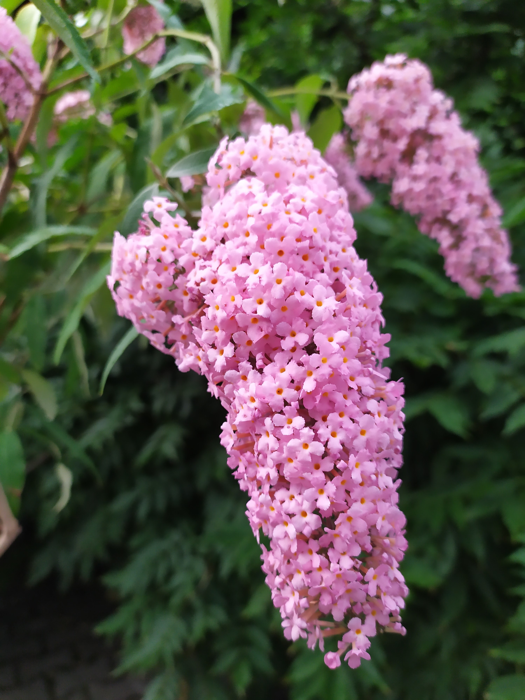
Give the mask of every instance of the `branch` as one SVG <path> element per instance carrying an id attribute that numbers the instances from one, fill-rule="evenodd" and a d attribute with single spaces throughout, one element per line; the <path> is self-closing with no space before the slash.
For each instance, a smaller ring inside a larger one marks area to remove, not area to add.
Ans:
<path id="1" fill-rule="evenodd" d="M 120 58 L 110 63 L 101 66 L 96 70 L 99 74 L 118 67 L 130 59 L 146 49 L 159 38 L 169 36 L 176 36 L 204 44 L 210 52 L 212 59 L 212 63 L 214 70 L 214 89 L 220 92 L 220 75 L 221 67 L 219 50 L 209 36 L 182 30 L 170 29 L 159 32 L 131 53 Z M 83 80 L 90 76 L 85 72 L 78 76 L 70 79 L 54 87 L 47 92 L 47 97 Z"/>
<path id="2" fill-rule="evenodd" d="M 8 163 L 5 167 L 0 177 L 0 216 L 6 202 L 18 168 L 19 160 L 26 148 L 32 136 L 39 118 L 40 110 L 43 102 L 46 96 L 46 87 L 55 66 L 55 62 L 58 49 L 58 42 L 53 55 L 48 59 L 43 71 L 41 88 L 36 94 L 30 111 L 27 119 L 23 126 L 17 142 L 13 150 L 9 151 L 8 158 Z"/>

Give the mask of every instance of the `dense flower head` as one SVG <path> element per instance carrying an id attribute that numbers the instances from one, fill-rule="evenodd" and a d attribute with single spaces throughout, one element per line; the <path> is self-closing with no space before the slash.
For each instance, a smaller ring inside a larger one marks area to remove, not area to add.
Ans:
<path id="1" fill-rule="evenodd" d="M 348 152 L 348 146 L 345 137 L 342 133 L 336 133 L 331 139 L 324 153 L 324 158 L 334 169 L 337 173 L 339 184 L 346 190 L 350 211 L 360 211 L 370 205 L 373 199 L 371 194 L 361 181 Z"/>
<path id="2" fill-rule="evenodd" d="M 338 186 L 335 173 L 303 133 L 288 133 L 284 127 L 264 125 L 256 136 L 223 141 L 210 163 L 206 181 L 215 198 L 212 206 L 204 206 L 198 229 L 194 231 L 176 211 L 177 205 L 159 197 L 146 203 L 138 231 L 126 239 L 116 233 L 112 269 L 108 282 L 119 310 L 160 350 L 173 356 L 182 371 L 192 369 L 207 376 L 210 393 L 219 398 L 228 413 L 220 438 L 229 455 L 228 462 L 243 490 L 248 492 L 247 516 L 258 540 L 261 532 L 269 539 L 269 548 L 262 546 L 263 569 L 288 640 L 306 636 L 312 648 L 330 635 L 338 638 L 338 651 L 326 653 L 325 662 L 333 669 L 344 658 L 352 668 L 358 666 L 378 628 L 404 633 L 399 617 L 407 590 L 398 566 L 406 548 L 404 515 L 399 511 L 397 470 L 401 466 L 403 388 L 382 365 L 389 336 L 382 334 L 381 296 L 366 266 L 353 247 L 355 235 L 345 190 Z"/>
<path id="3" fill-rule="evenodd" d="M 427 67 L 418 60 L 410 60 L 400 54 L 385 59 L 351 78 L 348 88 L 351 98 L 344 116 L 356 143 L 356 167 L 360 175 L 367 177 L 373 176 L 384 182 L 392 181 L 392 199 L 394 204 L 403 206 L 408 212 L 419 217 L 419 230 L 438 241 L 448 276 L 461 285 L 470 296 L 478 297 L 486 286 L 498 295 L 519 289 L 515 267 L 510 261 L 510 246 L 507 234 L 501 227 L 501 209 L 492 196 L 487 177 L 477 158 L 479 147 L 476 137 L 462 128 L 459 115 L 453 109 L 452 101 L 433 87 L 431 75 Z"/>
<path id="4" fill-rule="evenodd" d="M 34 58 L 29 44 L 5 9 L 0 6 L 0 99 L 5 105 L 8 120 L 22 119 L 26 118 L 33 103 L 34 97 L 33 92 L 40 89 L 42 78 L 39 67 Z"/>
<path id="5" fill-rule="evenodd" d="M 124 42 L 124 54 L 131 54 L 156 34 L 164 29 L 164 23 L 156 8 L 150 5 L 136 6 L 130 11 L 125 20 L 122 31 Z M 136 58 L 145 64 L 151 67 L 155 66 L 160 60 L 165 52 L 165 38 L 161 37 L 148 46 L 147 48 L 137 54 Z"/>
<path id="6" fill-rule="evenodd" d="M 63 123 L 73 118 L 80 118 L 85 119 L 95 114 L 95 108 L 91 100 L 90 94 L 88 90 L 78 90 L 63 94 L 57 101 L 54 108 L 54 114 L 55 120 L 59 123 Z"/>

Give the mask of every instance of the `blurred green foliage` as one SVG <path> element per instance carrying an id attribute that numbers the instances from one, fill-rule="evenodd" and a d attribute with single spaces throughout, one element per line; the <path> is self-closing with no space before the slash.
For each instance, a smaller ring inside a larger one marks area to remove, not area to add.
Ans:
<path id="1" fill-rule="evenodd" d="M 223 410 L 206 392 L 203 378 L 180 374 L 171 361 L 135 339 L 118 358 L 100 398 L 97 391 L 108 359 L 129 328 L 117 315 L 104 283 L 113 231 L 131 232 L 144 199 L 169 184 L 183 198 L 176 181 L 163 179 L 170 168 L 190 153 L 215 146 L 224 133 L 233 135 L 246 98 L 264 85 L 276 107 L 267 114 L 274 122 L 296 107 L 320 144 L 340 123 L 340 98 L 285 95 L 281 88 L 297 84 L 344 89 L 349 76 L 389 52 L 403 51 L 428 63 L 438 86 L 453 96 L 467 126 L 482 140 L 483 158 L 512 235 L 515 262 L 525 269 L 525 141 L 523 68 L 525 53 L 525 5 L 498 0 L 234 0 L 229 73 L 217 102 L 210 103 L 211 71 L 205 47 L 185 39 L 172 40 L 161 65 L 150 71 L 134 59 L 104 74 L 98 86 L 83 80 L 98 108 L 112 113 L 109 127 L 94 117 L 61 125 L 55 145 L 47 142 L 55 96 L 45 101 L 35 140 L 22 163 L 1 226 L 0 419 L 1 479 L 6 484 L 5 463 L 15 465 L 17 482 L 8 494 L 16 510 L 22 462 L 17 434 L 23 444 L 26 481 L 19 515 L 27 533 L 6 555 L 5 562 L 28 564 L 32 583 L 57 572 L 62 585 L 101 578 L 118 602 L 115 614 L 100 625 L 100 632 L 123 639 L 122 670 L 145 672 L 153 678 L 145 700 L 207 699 L 372 700 L 523 700 L 525 694 L 525 477 L 522 444 L 525 427 L 525 293 L 471 300 L 445 277 L 435 243 L 420 235 L 412 219 L 388 205 L 388 188 L 373 184 L 375 204 L 355 217 L 360 255 L 365 256 L 383 294 L 393 376 L 406 381 L 407 419 L 401 505 L 408 518 L 409 549 L 402 568 L 411 590 L 405 615 L 406 638 L 386 635 L 373 641 L 372 660 L 355 671 L 326 669 L 321 654 L 285 641 L 260 568 L 259 551 L 244 515 L 245 497 L 230 476 L 218 437 Z M 210 27 L 200 4 L 165 2 L 167 27 L 210 33 Z M 86 11 L 97 27 L 124 10 L 124 2 L 68 2 L 63 7 L 70 13 Z M 122 46 L 117 25 L 105 45 L 98 34 L 89 45 L 95 65 L 119 60 Z M 76 60 L 68 57 L 54 75 L 52 87 L 82 74 Z M 189 197 L 182 204 L 190 215 L 198 204 Z M 215 29 L 225 51 L 224 22 Z"/>

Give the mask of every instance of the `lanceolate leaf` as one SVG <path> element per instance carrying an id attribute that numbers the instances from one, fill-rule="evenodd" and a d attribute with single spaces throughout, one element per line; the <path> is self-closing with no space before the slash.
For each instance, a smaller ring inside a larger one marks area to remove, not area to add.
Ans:
<path id="1" fill-rule="evenodd" d="M 263 107 L 267 110 L 272 111 L 282 117 L 285 117 L 280 107 L 273 102 L 258 86 L 242 77 L 235 75 L 236 80 L 243 86 L 246 92 L 250 95 Z"/>
<path id="2" fill-rule="evenodd" d="M 154 80 L 167 73 L 179 65 L 205 65 L 209 63 L 209 57 L 194 51 L 189 51 L 184 48 L 178 47 L 169 52 L 163 61 L 154 68 L 149 77 Z"/>
<path id="3" fill-rule="evenodd" d="M 19 505 L 20 493 L 23 487 L 25 479 L 25 461 L 23 453 L 22 445 L 17 433 L 12 431 L 4 431 L 0 433 L 0 481 L 8 500 L 11 509 L 16 516 Z"/>
<path id="4" fill-rule="evenodd" d="M 194 105 L 184 119 L 182 126 L 186 127 L 196 122 L 202 116 L 222 109 L 229 106 L 243 102 L 244 98 L 233 91 L 231 85 L 223 84 L 221 88 L 221 92 L 217 94 L 207 85 L 202 90 Z"/>
<path id="5" fill-rule="evenodd" d="M 34 41 L 37 29 L 41 16 L 41 12 L 32 4 L 27 4 L 17 14 L 15 22 L 20 31 L 27 39 L 29 44 L 32 45 Z"/>
<path id="6" fill-rule="evenodd" d="M 22 370 L 21 374 L 24 380 L 38 405 L 42 408 L 48 420 L 51 421 L 56 417 L 57 411 L 57 400 L 55 392 L 50 382 L 39 374 L 31 370 Z"/>
<path id="7" fill-rule="evenodd" d="M 513 675 L 502 676 L 493 680 L 489 686 L 485 695 L 486 700 L 523 700 L 525 697 L 525 675 L 520 675 L 517 674 Z"/>
<path id="8" fill-rule="evenodd" d="M 207 170 L 210 159 L 216 151 L 218 147 L 214 146 L 209 148 L 194 152 L 183 158 L 173 165 L 167 172 L 167 177 L 173 178 L 205 173 Z"/>
<path id="9" fill-rule="evenodd" d="M 525 221 L 525 198 L 522 199 L 508 211 L 503 218 L 503 226 L 507 228 L 511 228 Z"/>
<path id="10" fill-rule="evenodd" d="M 99 82 L 99 77 L 92 63 L 88 48 L 68 16 L 57 3 L 52 0 L 34 0 L 34 3 L 41 12 L 48 23 L 70 50 L 94 81 Z"/>
<path id="11" fill-rule="evenodd" d="M 60 332 L 53 357 L 55 364 L 58 364 L 62 355 L 63 351 L 68 340 L 77 328 L 85 309 L 92 297 L 105 282 L 110 269 L 110 263 L 108 262 L 87 282 L 82 290 L 76 303 L 66 318 Z"/>
<path id="12" fill-rule="evenodd" d="M 72 154 L 78 141 L 78 136 L 74 134 L 58 152 L 55 157 L 52 166 L 43 173 L 39 179 L 36 191 L 36 195 L 34 204 L 35 222 L 37 227 L 45 227 L 47 222 L 47 208 L 48 190 L 54 178 L 56 177 Z"/>
<path id="13" fill-rule="evenodd" d="M 103 372 L 100 384 L 99 392 L 101 396 L 104 390 L 105 384 L 112 369 L 123 353 L 139 334 L 135 327 L 133 325 L 127 332 L 114 349 L 109 357 Z"/>
<path id="14" fill-rule="evenodd" d="M 22 4 L 22 0 L 1 0 L 0 5 L 1 7 L 5 8 L 8 13 L 10 14 L 18 7 Z"/>
<path id="15" fill-rule="evenodd" d="M 334 105 L 320 112 L 308 132 L 308 136 L 312 139 L 314 146 L 322 152 L 326 149 L 333 135 L 341 130 L 342 124 L 342 115 L 340 109 L 335 105 Z"/>
<path id="16" fill-rule="evenodd" d="M 159 185 L 155 183 L 142 189 L 135 197 L 131 203 L 118 230 L 123 235 L 127 235 L 137 230 L 138 222 L 143 210 L 143 206 L 145 202 L 158 194 L 159 190 Z"/>
<path id="17" fill-rule="evenodd" d="M 319 90 L 322 86 L 324 82 L 320 75 L 310 75 L 300 80 L 296 85 L 296 87 L 307 91 L 311 90 L 311 93 L 306 92 L 302 94 L 297 94 L 296 99 L 296 106 L 303 126 L 307 125 L 311 111 L 319 98 L 315 91 Z"/>
<path id="18" fill-rule="evenodd" d="M 525 427 L 525 404 L 522 404 L 516 408 L 508 418 L 505 424 L 503 432 L 504 435 L 510 435 Z"/>
<path id="19" fill-rule="evenodd" d="M 70 235 L 74 235 L 93 236 L 97 230 L 90 227 L 80 226 L 57 225 L 53 226 L 43 227 L 24 235 L 16 241 L 8 253 L 9 259 L 13 259 L 30 250 L 39 244 L 54 237 L 60 237 Z"/>
<path id="20" fill-rule="evenodd" d="M 49 422 L 45 424 L 45 430 L 53 439 L 56 443 L 69 451 L 71 457 L 76 458 L 91 470 L 96 477 L 97 481 L 101 482 L 100 474 L 94 463 L 79 443 L 73 438 L 56 422 Z"/>
<path id="21" fill-rule="evenodd" d="M 230 42 L 231 24 L 232 4 L 231 0 L 201 0 L 209 23 L 211 27 L 214 40 L 218 47 L 220 52 L 223 65 L 227 61 L 229 53 Z"/>

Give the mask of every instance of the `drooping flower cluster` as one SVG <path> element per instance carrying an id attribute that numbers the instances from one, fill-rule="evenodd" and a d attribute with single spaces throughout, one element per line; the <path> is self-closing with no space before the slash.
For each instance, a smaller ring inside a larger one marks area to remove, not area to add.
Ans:
<path id="1" fill-rule="evenodd" d="M 122 31 L 124 42 L 123 48 L 125 54 L 131 54 L 139 48 L 156 34 L 164 29 L 164 23 L 156 8 L 150 5 L 134 7 L 127 16 L 123 25 Z M 165 52 L 165 38 L 161 37 L 155 41 L 142 51 L 137 54 L 136 58 L 145 64 L 151 67 L 155 66 L 160 60 Z"/>
<path id="2" fill-rule="evenodd" d="M 34 101 L 34 92 L 40 89 L 42 78 L 39 67 L 32 54 L 31 48 L 26 38 L 22 34 L 11 17 L 9 17 L 5 8 L 0 7 L 0 99 L 6 107 L 6 112 L 8 120 L 25 120 Z"/>
<path id="3" fill-rule="evenodd" d="M 64 123 L 73 118 L 79 118 L 86 119 L 95 114 L 95 108 L 91 100 L 90 94 L 88 90 L 78 90 L 63 94 L 57 101 L 54 108 L 54 117 L 56 122 L 60 123 Z"/>
<path id="4" fill-rule="evenodd" d="M 370 205 L 373 199 L 371 194 L 361 181 L 353 163 L 350 158 L 347 147 L 346 139 L 342 133 L 336 133 L 331 139 L 324 153 L 324 158 L 334 169 L 337 173 L 339 184 L 346 190 L 350 211 L 360 211 Z"/>
<path id="5" fill-rule="evenodd" d="M 348 88 L 351 98 L 344 115 L 356 145 L 356 168 L 363 177 L 373 176 L 384 182 L 392 181 L 392 201 L 419 218 L 419 230 L 438 241 L 445 260 L 445 269 L 450 278 L 461 285 L 470 296 L 478 297 L 485 287 L 492 288 L 497 295 L 518 290 L 516 268 L 510 261 L 510 247 L 508 237 L 501 225 L 501 210 L 491 193 L 486 174 L 477 161 L 479 146 L 475 137 L 461 127 L 459 115 L 453 109 L 452 101 L 441 92 L 433 88 L 431 74 L 425 65 L 400 54 L 385 59 L 351 78 Z"/>
<path id="6" fill-rule="evenodd" d="M 269 538 L 270 548 L 262 547 L 263 566 L 275 605 L 280 609 L 287 638 L 307 637 L 312 647 L 329 635 L 338 637 L 338 651 L 326 653 L 325 662 L 334 669 L 344 657 L 352 668 L 358 666 L 378 628 L 404 633 L 399 616 L 407 590 L 398 566 L 406 547 L 403 515 L 398 508 L 397 471 L 401 464 L 403 388 L 382 365 L 389 336 L 382 334 L 381 297 L 369 272 L 351 244 L 356 239 L 345 191 L 338 186 L 335 173 L 304 134 L 264 124 L 258 135 L 228 143 L 225 138 L 211 161 L 206 181 L 218 200 L 203 210 L 199 228 L 194 232 L 176 211 L 176 205 L 160 197 L 146 203 L 138 231 L 126 240 L 116 233 L 112 269 L 108 282 L 119 310 L 160 350 L 174 357 L 181 371 L 192 369 L 207 376 L 210 392 L 221 400 L 228 413 L 220 439 L 229 454 L 228 462 L 249 498 L 247 516 L 258 539 L 260 531 Z"/>

